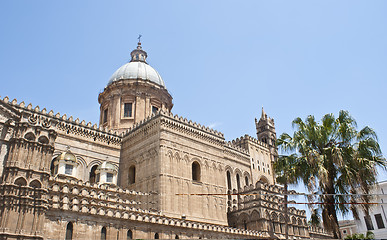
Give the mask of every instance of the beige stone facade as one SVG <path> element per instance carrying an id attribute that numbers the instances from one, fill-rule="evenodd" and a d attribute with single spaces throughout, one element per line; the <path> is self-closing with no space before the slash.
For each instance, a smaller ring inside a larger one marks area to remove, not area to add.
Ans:
<path id="1" fill-rule="evenodd" d="M 272 167 L 277 155 L 274 143 L 276 138 L 274 121 L 262 111 L 261 118 L 256 120 L 257 138 L 245 135 L 228 143 L 221 133 L 171 113 L 172 99 L 158 73 L 146 63 L 147 53 L 139 46 L 132 53 L 132 61 L 118 70 L 98 98 L 101 113 L 99 126 L 51 111 L 6 98 L 0 101 L 0 173 L 1 177 L 0 192 L 0 239 L 75 239 L 188 238 L 237 238 L 280 239 L 284 237 L 284 225 L 281 188 L 275 184 Z M 312 230 L 307 226 L 305 212 L 291 208 L 289 223 L 292 227 L 291 238 L 296 239 L 308 239 L 314 236 L 325 237 L 330 235 L 320 230 Z M 259 198 L 246 197 L 251 192 L 259 194 Z"/>

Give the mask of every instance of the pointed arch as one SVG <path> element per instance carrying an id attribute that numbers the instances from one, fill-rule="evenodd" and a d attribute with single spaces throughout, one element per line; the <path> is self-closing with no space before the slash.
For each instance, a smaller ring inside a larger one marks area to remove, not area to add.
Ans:
<path id="1" fill-rule="evenodd" d="M 132 230 L 129 229 L 127 232 L 127 240 L 132 239 L 133 239 L 133 234 Z"/>
<path id="2" fill-rule="evenodd" d="M 237 187 L 238 192 L 240 188 L 241 190 L 241 182 L 239 173 L 236 173 L 236 177 Z"/>
<path id="3" fill-rule="evenodd" d="M 91 167 L 89 174 L 89 180 L 90 184 L 96 183 L 97 182 L 96 179 L 96 172 L 98 165 L 95 165 Z"/>
<path id="4" fill-rule="evenodd" d="M 27 132 L 24 136 L 25 139 L 29 141 L 35 141 L 36 137 L 34 133 L 30 132 Z"/>
<path id="5" fill-rule="evenodd" d="M 72 240 L 73 238 L 73 224 L 72 222 L 68 222 L 68 223 L 66 227 L 66 231 L 65 240 Z"/>
<path id="6" fill-rule="evenodd" d="M 32 180 L 29 184 L 30 187 L 35 188 L 41 188 L 42 186 L 41 182 L 39 180 L 35 179 L 36 180 Z"/>
<path id="7" fill-rule="evenodd" d="M 103 228 L 102 226 L 101 233 L 101 240 L 106 240 L 107 236 L 107 231 L 105 225 Z"/>
<path id="8" fill-rule="evenodd" d="M 201 178 L 201 169 L 200 165 L 198 161 L 194 161 L 192 164 L 192 179 L 193 181 L 197 181 L 200 182 Z"/>
<path id="9" fill-rule="evenodd" d="M 25 178 L 24 177 L 20 177 L 18 178 L 13 182 L 17 185 L 22 186 L 26 186 L 27 184 L 27 182 Z"/>
<path id="10" fill-rule="evenodd" d="M 42 144 L 49 144 L 49 139 L 45 136 L 43 135 L 38 138 L 38 142 Z"/>
<path id="11" fill-rule="evenodd" d="M 228 190 L 232 190 L 232 189 L 231 174 L 229 170 L 226 171 L 227 184 L 227 188 Z"/>
<path id="12" fill-rule="evenodd" d="M 269 180 L 264 176 L 261 176 L 259 180 L 259 181 L 264 183 L 269 184 Z"/>

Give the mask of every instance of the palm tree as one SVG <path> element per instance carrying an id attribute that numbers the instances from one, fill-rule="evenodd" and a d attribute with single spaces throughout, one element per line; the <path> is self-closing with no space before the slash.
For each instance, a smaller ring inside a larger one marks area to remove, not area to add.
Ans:
<path id="1" fill-rule="evenodd" d="M 327 114 L 322 118 L 321 123 L 316 122 L 314 116 L 308 116 L 304 122 L 301 118 L 296 118 L 293 122 L 294 131 L 293 136 L 285 133 L 281 135 L 277 141 L 277 144 L 282 151 L 289 152 L 297 152 L 297 158 L 292 164 L 298 169 L 295 176 L 297 179 L 302 180 L 310 192 L 317 195 L 309 197 L 310 202 L 317 199 L 324 204 L 318 206 L 321 210 L 321 214 L 324 227 L 333 232 L 335 238 L 341 238 L 337 217 L 337 210 L 345 214 L 352 210 L 354 217 L 358 219 L 358 214 L 354 204 L 361 202 L 370 202 L 370 197 L 366 195 L 356 196 L 358 193 L 367 194 L 370 192 L 370 188 L 376 181 L 376 166 L 380 166 L 386 169 L 386 161 L 383 157 L 375 133 L 371 128 L 366 127 L 357 132 L 356 122 L 347 111 L 340 111 L 338 119 L 332 114 Z M 368 211 L 368 204 L 363 204 L 363 210 Z M 348 203 L 353 203 L 349 208 Z"/>

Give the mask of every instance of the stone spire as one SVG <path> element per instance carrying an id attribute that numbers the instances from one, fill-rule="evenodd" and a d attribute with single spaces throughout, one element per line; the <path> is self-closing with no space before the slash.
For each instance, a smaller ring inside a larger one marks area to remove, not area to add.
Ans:
<path id="1" fill-rule="evenodd" d="M 142 62 L 146 63 L 147 53 L 143 50 L 142 49 L 141 43 L 140 38 L 141 40 L 141 36 L 140 34 L 138 40 L 139 38 L 138 44 L 136 49 L 131 52 L 131 61 L 129 62 Z"/>

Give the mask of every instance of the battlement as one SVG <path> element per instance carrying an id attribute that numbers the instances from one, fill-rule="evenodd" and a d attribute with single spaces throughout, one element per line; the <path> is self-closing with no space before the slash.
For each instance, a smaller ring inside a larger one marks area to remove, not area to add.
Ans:
<path id="1" fill-rule="evenodd" d="M 52 119 L 58 120 L 59 124 L 58 123 L 59 127 L 75 132 L 79 132 L 82 135 L 93 132 L 93 137 L 102 138 L 109 142 L 115 142 L 120 143 L 121 139 L 117 132 L 107 129 L 102 126 L 98 127 L 97 124 L 93 124 L 89 121 L 87 124 L 85 120 L 80 121 L 78 117 L 74 120 L 74 116 L 67 117 L 66 113 L 62 115 L 59 112 L 55 114 L 53 110 L 47 111 L 46 107 L 41 110 L 38 105 L 34 107 L 30 102 L 27 106 L 23 101 L 18 104 L 17 98 L 10 101 L 8 96 L 5 96 L 1 101 L 12 106 L 14 106 L 19 109 L 30 113 L 40 115 Z"/>
<path id="2" fill-rule="evenodd" d="M 194 131 L 199 135 L 209 137 L 215 140 L 219 141 L 224 142 L 224 134 L 215 130 L 187 119 L 177 115 L 178 114 L 174 115 L 170 112 L 166 112 L 160 109 L 159 111 L 146 118 L 138 123 L 136 123 L 133 127 L 128 129 L 124 132 L 123 132 L 121 136 L 124 137 L 128 135 L 150 122 L 150 121 L 159 117 L 164 117 L 164 121 L 168 119 L 168 123 L 172 124 L 179 127 L 187 130 Z"/>
<path id="3" fill-rule="evenodd" d="M 227 149 L 231 150 L 229 151 L 234 151 L 240 154 L 246 155 L 248 158 L 249 154 L 248 150 L 245 149 L 235 144 L 235 142 L 231 142 L 229 141 L 225 143 L 226 150 Z"/>
<path id="4" fill-rule="evenodd" d="M 245 134 L 245 135 L 235 139 L 231 141 L 233 145 L 239 146 L 243 146 L 248 141 L 253 143 L 257 145 L 265 148 L 269 148 L 269 146 L 268 144 L 258 140 L 258 139 L 255 138 L 250 136 L 247 134 Z"/>

